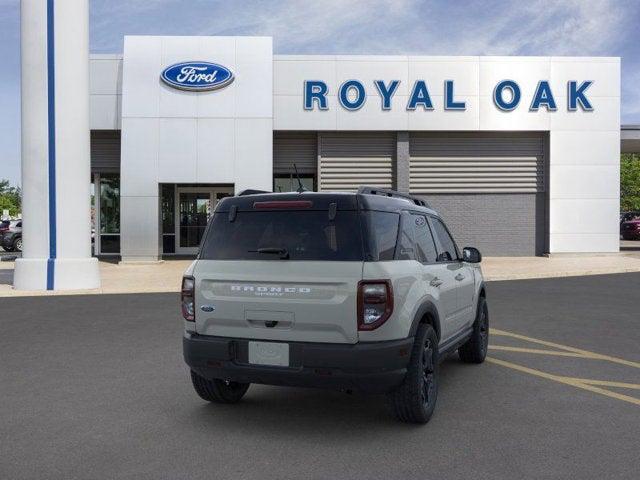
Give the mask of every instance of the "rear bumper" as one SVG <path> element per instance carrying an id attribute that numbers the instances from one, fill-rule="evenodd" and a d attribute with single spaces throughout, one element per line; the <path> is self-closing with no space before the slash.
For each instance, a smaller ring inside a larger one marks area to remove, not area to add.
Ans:
<path id="1" fill-rule="evenodd" d="M 278 367 L 248 364 L 248 339 L 206 336 L 186 332 L 183 341 L 183 350 L 185 362 L 198 374 L 209 379 L 216 378 L 245 383 L 307 387 L 315 387 L 371 393 L 384 393 L 399 385 L 405 376 L 413 342 L 413 338 L 392 341 L 360 343 L 351 345 L 339 344 L 289 342 L 289 355 L 290 367 Z"/>

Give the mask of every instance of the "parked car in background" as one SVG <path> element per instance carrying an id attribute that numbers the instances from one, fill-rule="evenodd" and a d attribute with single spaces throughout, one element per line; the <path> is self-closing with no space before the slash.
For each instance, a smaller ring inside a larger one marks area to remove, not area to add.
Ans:
<path id="1" fill-rule="evenodd" d="M 19 220 L 11 220 L 6 228 L 3 223 L 3 228 L 0 232 L 0 244 L 6 251 L 13 252 L 22 252 L 22 222 L 20 218 Z"/>
<path id="2" fill-rule="evenodd" d="M 621 237 L 625 240 L 640 240 L 640 212 L 625 212 L 621 214 L 620 233 Z"/>
<path id="3" fill-rule="evenodd" d="M 639 218 L 640 218 L 640 211 L 629 211 L 627 212 L 621 212 L 620 215 L 620 225 L 621 225 L 625 222 Z"/>
<path id="4" fill-rule="evenodd" d="M 4 220 L 0 221 L 0 238 L 1 238 L 4 232 L 8 230 L 11 223 L 11 220 Z"/>

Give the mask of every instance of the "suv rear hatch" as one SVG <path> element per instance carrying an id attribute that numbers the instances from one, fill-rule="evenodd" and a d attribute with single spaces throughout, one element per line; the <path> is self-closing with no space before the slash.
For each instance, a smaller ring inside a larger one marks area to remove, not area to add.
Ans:
<path id="1" fill-rule="evenodd" d="M 229 198 L 220 203 L 207 230 L 194 271 L 196 286 L 195 306 L 196 330 L 199 334 L 256 339 L 311 342 L 357 343 L 357 283 L 362 279 L 363 255 L 362 229 L 355 195 L 307 194 L 255 195 Z"/>

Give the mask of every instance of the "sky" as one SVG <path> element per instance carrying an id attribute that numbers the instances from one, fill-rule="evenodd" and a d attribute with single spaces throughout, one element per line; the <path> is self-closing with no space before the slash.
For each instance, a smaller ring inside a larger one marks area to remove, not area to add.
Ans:
<path id="1" fill-rule="evenodd" d="M 262 35 L 273 36 L 275 54 L 413 54 L 436 55 L 525 55 L 620 56 L 622 60 L 622 81 L 621 120 L 623 124 L 640 124 L 640 0 L 521 0 L 512 2 L 500 0 L 469 1 L 455 0 L 240 0 L 90 0 L 90 49 L 92 53 L 122 53 L 124 35 Z M 0 176 L 18 185 L 20 178 L 20 0 L 0 0 L 0 31 L 3 39 L 0 43 Z"/>

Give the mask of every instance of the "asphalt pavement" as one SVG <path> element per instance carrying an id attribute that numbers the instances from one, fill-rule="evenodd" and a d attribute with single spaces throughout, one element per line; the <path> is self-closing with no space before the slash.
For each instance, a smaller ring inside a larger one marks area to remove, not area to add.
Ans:
<path id="1" fill-rule="evenodd" d="M 234 406 L 210 405 L 198 398 L 192 389 L 181 353 L 182 320 L 179 315 L 178 294 L 106 295 L 0 298 L 0 478 L 5 479 L 368 479 L 601 479 L 638 479 L 640 457 L 640 273 L 541 280 L 527 280 L 489 283 L 488 294 L 492 328 L 490 360 L 479 366 L 462 364 L 453 356 L 442 365 L 439 401 L 432 421 L 424 427 L 397 423 L 387 414 L 383 398 L 317 390 L 252 386 L 242 402 Z"/>

